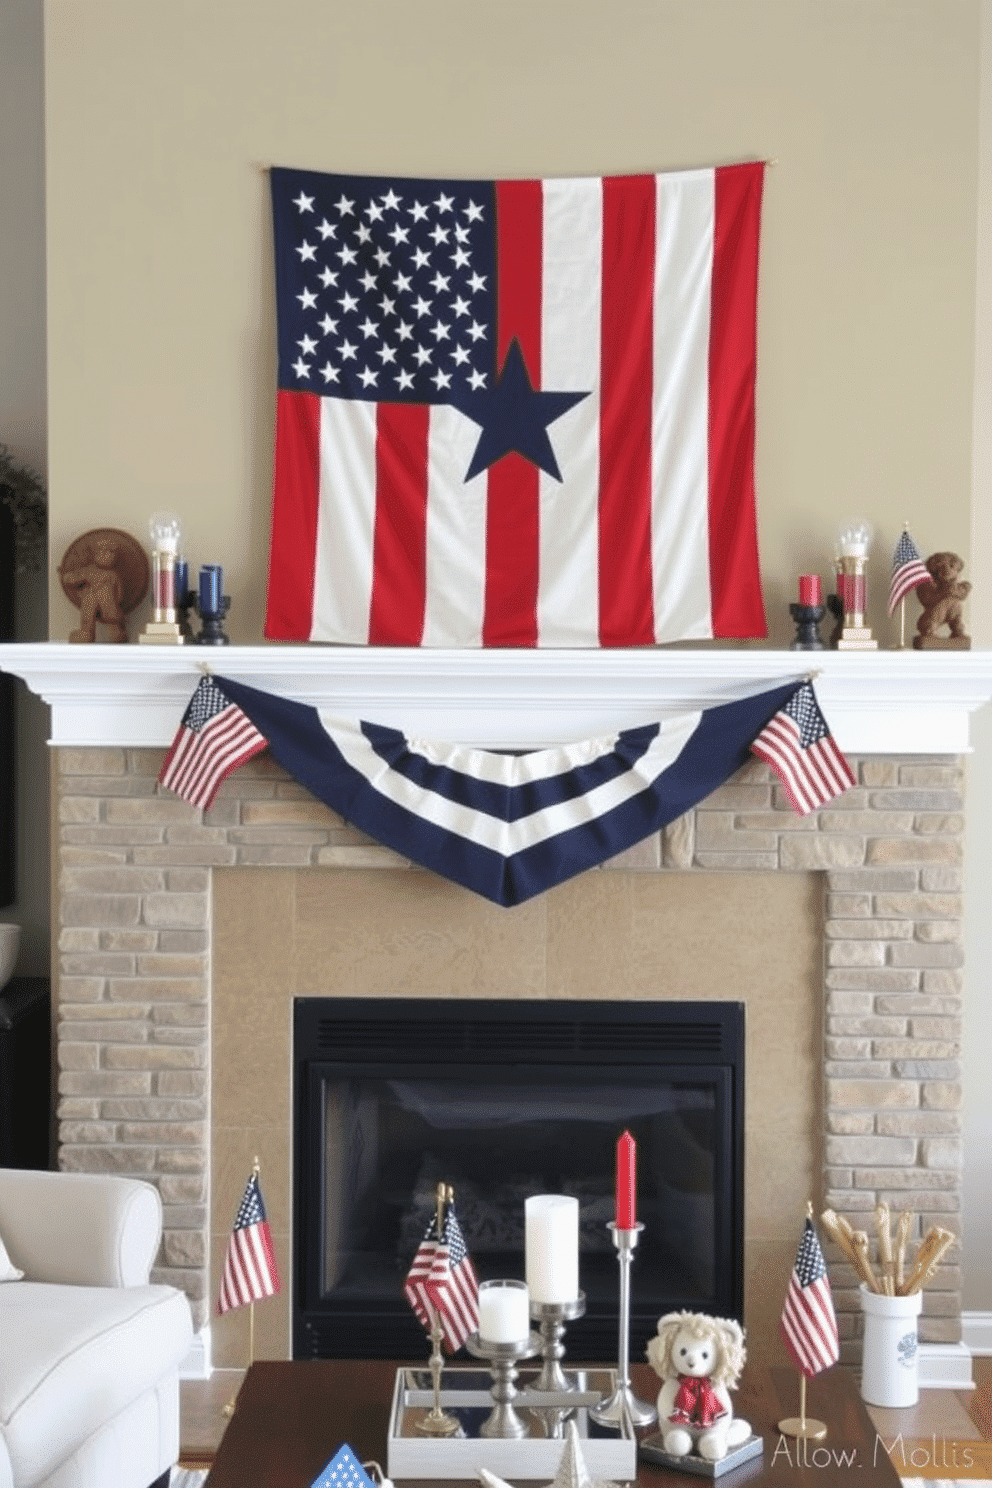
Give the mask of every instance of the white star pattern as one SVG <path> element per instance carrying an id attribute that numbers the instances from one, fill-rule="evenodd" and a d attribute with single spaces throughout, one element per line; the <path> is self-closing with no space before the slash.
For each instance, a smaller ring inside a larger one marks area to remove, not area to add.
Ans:
<path id="1" fill-rule="evenodd" d="M 334 397 L 439 404 L 493 386 L 496 370 L 494 189 L 491 183 L 404 181 L 280 171 L 274 184 L 276 214 L 285 227 L 277 237 L 277 286 L 279 298 L 280 387 Z"/>
<path id="2" fill-rule="evenodd" d="M 312 1485 L 312 1488 L 374 1488 L 372 1481 L 349 1446 L 344 1443 Z"/>

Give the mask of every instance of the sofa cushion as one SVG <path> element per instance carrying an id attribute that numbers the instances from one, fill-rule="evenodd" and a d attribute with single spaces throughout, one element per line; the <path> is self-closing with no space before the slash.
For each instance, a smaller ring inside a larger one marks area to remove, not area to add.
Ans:
<path id="1" fill-rule="evenodd" d="M 23 1278 L 24 1273 L 12 1264 L 1 1236 L 0 1238 L 0 1282 L 15 1281 Z"/>
<path id="2" fill-rule="evenodd" d="M 193 1336 L 189 1306 L 184 1294 L 166 1285 L 125 1288 L 76 1287 L 26 1281 L 0 1290 L 0 1426 L 11 1460 L 15 1482 L 26 1487 L 42 1480 L 98 1426 L 106 1422 L 182 1361 Z"/>

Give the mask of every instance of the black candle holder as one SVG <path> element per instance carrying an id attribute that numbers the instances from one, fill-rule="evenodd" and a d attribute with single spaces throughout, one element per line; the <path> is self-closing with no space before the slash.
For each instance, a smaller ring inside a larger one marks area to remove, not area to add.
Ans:
<path id="1" fill-rule="evenodd" d="M 201 620 L 201 630 L 195 639 L 194 644 L 203 645 L 226 645 L 230 643 L 230 639 L 223 628 L 223 622 L 230 609 L 231 601 L 229 596 L 221 596 L 219 610 L 204 610 L 201 601 L 194 596 L 193 604 Z"/>
<path id="2" fill-rule="evenodd" d="M 196 609 L 196 597 L 194 591 L 186 590 L 185 592 L 176 596 L 176 605 L 177 619 L 184 642 L 188 644 L 195 643 L 195 638 L 190 621 L 190 613 Z"/>
<path id="3" fill-rule="evenodd" d="M 826 649 L 825 644 L 820 637 L 818 627 L 826 612 L 826 608 L 823 604 L 811 605 L 792 603 L 788 608 L 796 627 L 796 637 L 790 645 L 790 650 L 817 650 Z"/>

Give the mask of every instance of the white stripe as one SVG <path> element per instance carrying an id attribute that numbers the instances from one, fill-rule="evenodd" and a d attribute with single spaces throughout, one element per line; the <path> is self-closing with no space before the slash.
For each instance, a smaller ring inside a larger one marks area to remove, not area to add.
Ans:
<path id="1" fill-rule="evenodd" d="M 826 1345 L 818 1329 L 818 1325 L 802 1315 L 801 1311 L 790 1314 L 787 1326 L 797 1352 L 811 1365 L 818 1368 L 827 1368 L 833 1361 L 832 1352 Z"/>
<path id="2" fill-rule="evenodd" d="M 480 427 L 450 405 L 431 407 L 428 461 L 429 474 L 426 531 L 426 604 L 423 646 L 473 648 L 481 647 L 485 594 L 485 561 L 488 476 L 485 470 L 466 483 L 465 478 L 480 435 Z"/>
<path id="3" fill-rule="evenodd" d="M 543 471 L 540 477 L 538 643 L 544 645 L 598 647 L 598 520 L 602 213 L 602 182 L 596 178 L 585 180 L 550 180 L 543 182 L 543 237 L 541 384 L 543 390 L 591 393 L 547 428 L 563 481 Z"/>
<path id="4" fill-rule="evenodd" d="M 172 787 L 195 807 L 205 805 L 226 775 L 243 760 L 247 752 L 257 745 L 265 746 L 266 741 L 241 711 L 233 705 L 207 724 L 201 734 L 200 750 L 186 763 L 181 782 Z"/>
<path id="5" fill-rule="evenodd" d="M 777 769 L 787 789 L 791 791 L 800 814 L 808 814 L 818 804 L 806 780 L 798 757 L 799 743 L 798 728 L 789 717 L 778 713 L 770 722 L 757 740 L 755 752 L 764 757 Z"/>
<path id="6" fill-rule="evenodd" d="M 320 408 L 320 480 L 311 641 L 367 643 L 372 586 L 375 495 L 376 403 L 350 399 L 322 398 Z"/>
<path id="7" fill-rule="evenodd" d="M 842 788 L 827 755 L 820 751 L 817 746 L 813 746 L 805 751 L 805 763 L 811 782 L 810 789 L 817 797 L 817 804 L 820 805 L 836 796 Z"/>
<path id="8" fill-rule="evenodd" d="M 763 753 L 770 763 L 776 762 L 782 774 L 786 777 L 803 815 L 807 814 L 843 793 L 853 783 L 847 771 L 833 755 L 830 744 L 824 740 L 804 751 L 800 748 L 798 726 L 786 716 L 778 715 L 769 723 L 757 742 L 759 757 Z"/>
<path id="9" fill-rule="evenodd" d="M 656 641 L 711 637 L 708 517 L 708 407 L 710 306 L 714 216 L 714 172 L 707 170 L 656 176 L 657 199 L 654 328 L 653 468 L 652 473 L 653 507 L 652 550 Z"/>
<path id="10" fill-rule="evenodd" d="M 853 781 L 853 774 L 848 763 L 841 753 L 837 751 L 835 741 L 825 738 L 812 747 L 808 752 L 815 758 L 823 779 L 836 795 L 851 787 Z"/>
<path id="11" fill-rule="evenodd" d="M 444 766 L 475 779 L 510 787 L 552 778 L 608 755 L 615 747 L 618 735 L 614 734 L 604 738 L 588 740 L 552 749 L 529 751 L 521 755 L 505 754 L 454 744 L 406 739 L 407 748 L 434 765 Z"/>
<path id="12" fill-rule="evenodd" d="M 804 1300 L 816 1323 L 824 1350 L 829 1356 L 832 1346 L 837 1342 L 837 1331 L 836 1320 L 831 1297 L 822 1291 L 823 1281 L 814 1283 L 804 1290 Z"/>
<path id="13" fill-rule="evenodd" d="M 254 1225 L 247 1229 L 246 1234 L 254 1268 L 257 1289 L 260 1294 L 266 1296 L 275 1295 L 275 1288 L 270 1255 L 263 1236 L 261 1225 Z"/>
<path id="14" fill-rule="evenodd" d="M 768 753 L 769 763 L 777 764 L 780 778 L 795 808 L 800 815 L 807 815 L 816 808 L 817 802 L 808 789 L 806 781 L 797 767 L 794 754 L 789 751 L 777 752 L 773 746 L 769 746 Z"/>
<path id="15" fill-rule="evenodd" d="M 653 745 L 637 766 L 576 800 L 559 803 L 515 822 L 501 821 L 455 803 L 407 780 L 376 755 L 367 739 L 353 723 L 334 719 L 319 711 L 322 724 L 350 766 L 361 773 L 377 793 L 431 823 L 507 857 L 593 820 L 638 795 L 678 758 L 702 715 L 697 712 L 665 720 Z"/>
<path id="16" fill-rule="evenodd" d="M 819 1282 L 803 1289 L 794 1277 L 787 1294 L 782 1322 L 798 1353 L 813 1365 L 824 1368 L 835 1362 L 837 1337 L 836 1321 L 829 1293 L 824 1292 Z"/>

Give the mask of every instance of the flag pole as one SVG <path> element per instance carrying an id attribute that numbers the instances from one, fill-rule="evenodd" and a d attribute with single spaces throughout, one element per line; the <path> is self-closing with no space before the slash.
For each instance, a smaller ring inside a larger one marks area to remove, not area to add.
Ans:
<path id="1" fill-rule="evenodd" d="M 821 1440 L 827 1436 L 827 1424 L 817 1419 L 806 1417 L 806 1390 L 807 1378 L 805 1372 L 799 1369 L 799 1416 L 784 1418 L 777 1423 L 778 1429 L 782 1435 L 805 1440 Z M 807 1219 L 813 1220 L 813 1202 L 807 1201 Z"/>
<path id="2" fill-rule="evenodd" d="M 441 1406 L 441 1381 L 443 1366 L 443 1358 L 441 1347 L 443 1332 L 441 1320 L 437 1309 L 427 1304 L 431 1319 L 431 1336 L 432 1349 L 429 1365 L 433 1385 L 434 1403 L 429 1413 L 417 1422 L 417 1429 L 428 1435 L 447 1437 L 458 1431 L 460 1423 L 456 1418 L 444 1412 Z M 437 1236 L 440 1245 L 443 1236 L 445 1210 L 454 1197 L 452 1188 L 441 1182 L 437 1186 L 437 1209 L 436 1214 Z"/>
<path id="3" fill-rule="evenodd" d="M 905 594 L 900 601 L 900 649 L 905 649 Z M 909 525 L 907 520 L 903 528 L 904 533 L 908 534 L 909 530 Z"/>
<path id="4" fill-rule="evenodd" d="M 255 1303 L 252 1299 L 249 1303 L 249 1328 L 248 1369 L 254 1363 L 255 1342 Z M 225 1405 L 222 1414 L 229 1419 L 235 1412 L 238 1390 L 237 1389 Z M 257 1180 L 260 1175 L 260 1164 L 257 1154 L 253 1159 L 252 1176 Z"/>

